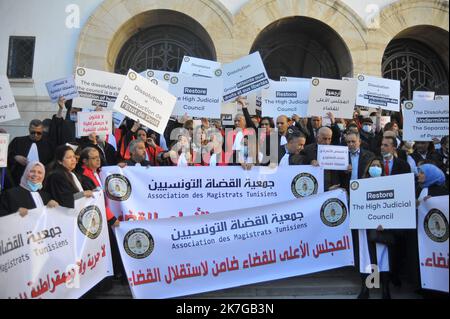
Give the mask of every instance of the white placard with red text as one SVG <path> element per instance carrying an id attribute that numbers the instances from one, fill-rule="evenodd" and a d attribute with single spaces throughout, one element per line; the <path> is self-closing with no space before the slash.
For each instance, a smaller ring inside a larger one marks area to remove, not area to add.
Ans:
<path id="1" fill-rule="evenodd" d="M 0 168 L 5 167 L 7 167 L 8 147 L 9 143 L 9 134 L 0 134 Z"/>
<path id="2" fill-rule="evenodd" d="M 112 115 L 113 112 L 105 111 L 103 112 L 78 112 L 77 114 L 78 118 L 77 123 L 77 136 L 80 137 L 84 136 L 88 136 L 94 133 L 98 135 L 107 135 L 112 134 L 112 124 L 113 120 Z"/>

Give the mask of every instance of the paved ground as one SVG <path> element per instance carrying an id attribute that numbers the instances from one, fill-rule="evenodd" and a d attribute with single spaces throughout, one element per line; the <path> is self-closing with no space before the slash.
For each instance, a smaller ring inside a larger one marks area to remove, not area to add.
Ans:
<path id="1" fill-rule="evenodd" d="M 240 299 L 238 298 L 252 299 L 256 298 L 261 299 L 355 299 L 360 289 L 360 282 L 359 275 L 352 266 L 344 268 L 308 275 L 288 278 L 284 279 L 227 289 L 182 297 L 179 299 L 220 299 L 224 298 L 231 299 Z M 122 299 L 127 299 L 132 298 L 129 285 L 113 280 L 112 287 L 99 292 L 90 294 L 87 298 Z M 421 299 L 422 297 L 413 291 L 416 289 L 406 283 L 400 288 L 396 288 L 391 285 L 391 294 L 393 299 Z M 371 298 L 376 299 L 381 299 L 381 293 L 379 289 L 375 289 L 371 291 Z"/>

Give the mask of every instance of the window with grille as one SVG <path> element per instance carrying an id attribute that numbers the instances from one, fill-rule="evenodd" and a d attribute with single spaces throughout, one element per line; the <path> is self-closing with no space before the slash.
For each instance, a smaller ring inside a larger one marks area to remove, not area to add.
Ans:
<path id="1" fill-rule="evenodd" d="M 8 67 L 7 72 L 8 78 L 19 78 L 31 79 L 33 71 L 33 65 L 35 46 L 35 37 L 25 37 L 11 36 L 9 42 L 8 63 Z"/>

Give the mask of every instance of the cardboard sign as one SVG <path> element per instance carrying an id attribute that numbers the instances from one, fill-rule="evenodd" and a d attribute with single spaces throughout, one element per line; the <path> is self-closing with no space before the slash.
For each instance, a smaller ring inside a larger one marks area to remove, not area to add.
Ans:
<path id="1" fill-rule="evenodd" d="M 400 81 L 369 76 L 359 74 L 357 78 L 358 80 L 356 104 L 360 106 L 379 108 L 380 106 L 382 109 L 399 112 L 400 108 Z"/>
<path id="2" fill-rule="evenodd" d="M 177 76 L 172 77 L 169 90 L 170 93 L 177 97 L 177 102 L 173 111 L 172 115 L 182 116 L 186 113 L 190 116 L 216 118 L 220 117 L 221 111 L 222 80 L 219 78 L 212 78 L 194 77 L 180 74 Z"/>
<path id="3" fill-rule="evenodd" d="M 413 100 L 434 100 L 435 98 L 435 92 L 427 91 L 414 91 L 413 94 Z"/>
<path id="4" fill-rule="evenodd" d="M 0 122 L 5 122 L 17 119 L 20 119 L 20 116 L 14 96 L 12 92 L 8 78 L 4 75 L 0 75 Z"/>
<path id="5" fill-rule="evenodd" d="M 310 85 L 310 81 L 296 81 L 286 82 L 288 81 L 279 82 L 271 81 L 269 87 L 262 89 L 262 116 L 269 116 L 275 118 L 281 115 L 285 115 L 289 117 L 295 114 L 301 117 L 306 117 L 308 104 Z"/>
<path id="6" fill-rule="evenodd" d="M 9 134 L 0 134 L 0 168 L 7 167 L 8 148 L 9 142 Z"/>
<path id="7" fill-rule="evenodd" d="M 79 96 L 73 100 L 73 107 L 80 108 L 95 109 L 99 106 L 110 109 L 112 109 L 123 84 L 126 76 L 118 74 L 101 71 L 78 67 L 76 71 L 75 80 Z"/>
<path id="8" fill-rule="evenodd" d="M 130 69 L 126 78 L 126 80 L 114 105 L 114 110 L 119 112 L 137 121 L 158 133 L 163 134 L 176 102 L 176 97 L 154 84 L 149 80 Z"/>
<path id="9" fill-rule="evenodd" d="M 404 174 L 355 180 L 350 182 L 350 229 L 376 229 L 380 225 L 385 229 L 416 229 L 416 205 L 414 173 Z"/>
<path id="10" fill-rule="evenodd" d="M 346 146 L 322 145 L 318 145 L 317 160 L 319 164 L 323 169 L 330 170 L 347 170 L 349 163 L 348 147 Z"/>
<path id="11" fill-rule="evenodd" d="M 355 103 L 356 83 L 351 81 L 317 78 L 313 78 L 311 82 L 311 87 L 310 91 L 308 109 L 307 113 L 308 117 L 317 116 L 327 117 L 327 113 L 332 112 L 336 118 L 352 119 L 354 110 Z"/>
<path id="12" fill-rule="evenodd" d="M 105 112 L 77 112 L 78 119 L 77 124 L 77 137 L 88 136 L 94 133 L 98 135 L 105 135 L 112 134 L 112 122 L 113 124 L 112 112 L 105 111 Z"/>
<path id="13" fill-rule="evenodd" d="M 403 139 L 409 141 L 432 141 L 433 138 L 441 139 L 443 136 L 448 135 L 449 125 L 449 108 L 448 101 L 442 100 L 417 100 L 415 101 L 405 101 L 403 108 L 403 117 L 404 121 L 403 126 Z"/>
<path id="14" fill-rule="evenodd" d="M 69 77 L 53 81 L 46 83 L 46 87 L 50 98 L 53 103 L 59 102 L 58 101 L 61 96 L 66 100 L 70 100 L 75 98 L 79 96 L 78 92 L 76 87 L 74 78 L 71 76 Z"/>
<path id="15" fill-rule="evenodd" d="M 269 84 L 269 80 L 263 63 L 260 56 L 259 52 L 256 52 L 231 63 L 223 65 L 223 79 L 224 83 L 223 86 L 224 90 L 223 95 L 223 100 L 228 101 L 234 99 L 240 96 L 244 96 L 251 92 L 262 88 Z"/>
<path id="16" fill-rule="evenodd" d="M 179 73 L 194 77 L 217 78 L 222 78 L 222 66 L 220 62 L 213 61 L 209 60 L 186 56 L 184 56 L 182 64 L 181 64 Z"/>

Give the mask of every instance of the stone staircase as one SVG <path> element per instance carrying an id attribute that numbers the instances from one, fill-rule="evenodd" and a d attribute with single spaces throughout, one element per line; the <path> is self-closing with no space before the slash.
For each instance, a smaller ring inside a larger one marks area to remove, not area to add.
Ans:
<path id="1" fill-rule="evenodd" d="M 243 286 L 182 297 L 177 299 L 355 299 L 360 289 L 360 280 L 359 273 L 355 271 L 354 267 L 346 267 L 338 269 L 331 270 L 318 273 Z M 85 298 L 94 299 L 128 299 L 132 298 L 131 292 L 128 285 L 119 281 L 113 280 L 111 289 L 102 289 L 101 291 L 89 293 Z M 396 288 L 391 285 L 391 294 L 393 299 L 419 299 L 422 297 L 414 292 L 415 287 L 405 284 L 400 288 Z M 381 294 L 380 289 L 373 289 L 371 292 L 371 298 L 376 299 L 381 299 Z"/>

